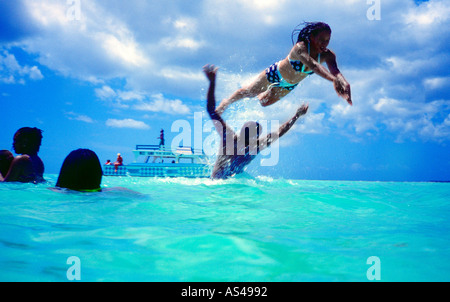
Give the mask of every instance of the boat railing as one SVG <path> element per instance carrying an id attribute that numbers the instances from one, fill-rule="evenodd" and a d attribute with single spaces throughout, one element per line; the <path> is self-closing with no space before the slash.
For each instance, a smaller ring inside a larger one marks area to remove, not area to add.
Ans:
<path id="1" fill-rule="evenodd" d="M 167 147 L 163 145 L 136 145 L 136 150 L 139 151 L 145 151 L 145 150 L 149 151 L 156 150 L 169 151 L 175 153 L 181 154 L 196 155 L 205 155 L 204 151 L 201 149 L 195 149 L 191 147 L 183 147 L 181 146 L 174 150 L 169 147 Z"/>
<path id="2" fill-rule="evenodd" d="M 162 148 L 158 145 L 136 145 L 136 150 L 159 150 Z"/>

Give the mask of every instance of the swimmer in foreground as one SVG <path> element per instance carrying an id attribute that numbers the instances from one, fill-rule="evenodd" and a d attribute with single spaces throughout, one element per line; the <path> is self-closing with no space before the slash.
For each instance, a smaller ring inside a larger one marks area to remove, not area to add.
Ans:
<path id="1" fill-rule="evenodd" d="M 297 41 L 286 58 L 272 65 L 264 71 L 260 73 L 256 79 L 249 85 L 238 90 L 227 99 L 223 100 L 217 109 L 218 114 L 222 114 L 228 106 L 237 101 L 246 97 L 251 98 L 257 96 L 262 106 L 266 107 L 275 103 L 288 94 L 302 81 L 311 74 L 315 73 L 323 78 L 332 82 L 335 90 L 339 96 L 343 98 L 352 106 L 350 86 L 338 68 L 335 53 L 327 48 L 331 37 L 331 28 L 326 23 L 320 22 L 307 22 L 302 30 L 294 30 L 293 35 L 299 31 Z M 328 70 L 320 64 L 327 63 Z"/>
<path id="2" fill-rule="evenodd" d="M 6 175 L 0 175 L 0 182 L 11 182 L 34 183 L 46 182 L 43 177 L 44 171 L 44 165 L 38 154 L 42 140 L 42 130 L 35 128 L 24 127 L 18 130 L 15 134 L 13 140 L 13 147 L 15 152 L 20 155 L 14 158 Z"/>
<path id="3" fill-rule="evenodd" d="M 298 118 L 306 113 L 308 109 L 308 105 L 303 105 L 299 108 L 294 116 L 280 127 L 278 131 L 269 134 L 263 138 L 259 137 L 262 130 L 260 125 L 256 122 L 248 122 L 243 125 L 239 135 L 234 132 L 225 122 L 220 115 L 216 112 L 215 89 L 216 74 L 218 69 L 211 65 L 206 65 L 203 69 L 210 83 L 207 98 L 207 110 L 212 120 L 217 131 L 222 138 L 220 144 L 219 153 L 211 177 L 214 179 L 225 179 L 243 172 L 245 167 L 264 149 L 268 147 L 277 139 L 285 134 L 294 125 Z M 227 147 L 227 140 L 229 141 Z"/>
<path id="4" fill-rule="evenodd" d="M 58 179 L 56 184 L 56 188 L 48 188 L 51 190 L 57 192 L 63 192 L 68 191 L 65 189 L 86 193 L 92 193 L 112 191 L 118 192 L 129 193 L 136 195 L 141 195 L 140 193 L 123 187 L 103 188 L 101 186 L 103 171 L 98 156 L 94 151 L 87 149 L 78 149 L 71 152 L 65 159 L 62 165 Z"/>
<path id="5" fill-rule="evenodd" d="M 65 159 L 61 168 L 59 176 L 56 185 L 56 187 L 85 192 L 101 192 L 101 183 L 103 172 L 99 159 L 95 152 L 87 149 L 79 149 L 71 152 Z"/>

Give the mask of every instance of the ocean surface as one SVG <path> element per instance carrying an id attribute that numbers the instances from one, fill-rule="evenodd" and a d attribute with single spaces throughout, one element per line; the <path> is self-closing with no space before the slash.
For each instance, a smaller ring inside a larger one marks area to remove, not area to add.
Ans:
<path id="1" fill-rule="evenodd" d="M 166 179 L 119 177 L 104 177 L 102 187 L 108 189 L 100 193 L 56 192 L 49 189 L 56 183 L 57 175 L 46 175 L 47 184 L 0 184 L 0 281 L 69 281 L 69 276 L 75 276 L 82 281 L 255 281 L 259 282 L 344 281 L 450 281 L 450 183 L 349 182 L 343 181 L 315 181 L 244 177 L 217 181 L 206 179 Z"/>

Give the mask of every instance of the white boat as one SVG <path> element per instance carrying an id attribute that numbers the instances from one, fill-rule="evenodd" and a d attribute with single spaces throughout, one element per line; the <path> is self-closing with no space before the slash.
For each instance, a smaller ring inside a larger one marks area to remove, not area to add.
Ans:
<path id="1" fill-rule="evenodd" d="M 105 176 L 125 176 L 148 177 L 182 177 L 195 178 L 210 177 L 211 173 L 211 166 L 208 161 L 208 158 L 202 150 L 194 150 L 190 147 L 180 147 L 175 150 L 168 149 L 164 146 L 152 145 L 137 145 L 133 152 L 135 159 L 134 163 L 117 167 L 117 171 L 115 165 L 103 165 L 103 172 Z M 144 160 L 139 162 L 140 158 Z"/>

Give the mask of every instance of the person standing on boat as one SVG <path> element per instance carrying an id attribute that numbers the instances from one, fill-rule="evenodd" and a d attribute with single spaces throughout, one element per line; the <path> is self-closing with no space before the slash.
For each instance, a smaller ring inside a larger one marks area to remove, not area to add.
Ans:
<path id="1" fill-rule="evenodd" d="M 161 128 L 160 135 L 158 138 L 160 139 L 159 148 L 162 149 L 164 148 L 165 143 L 164 134 L 164 130 L 162 129 Z"/>
<path id="2" fill-rule="evenodd" d="M 259 137 L 262 130 L 260 124 L 252 121 L 244 124 L 238 136 L 226 123 L 221 116 L 216 110 L 215 91 L 215 85 L 217 70 L 213 65 L 206 65 L 203 69 L 206 76 L 210 82 L 207 98 L 207 110 L 212 120 L 217 131 L 222 137 L 219 152 L 211 177 L 214 179 L 225 179 L 243 172 L 245 167 L 264 149 L 268 147 L 277 139 L 285 134 L 294 125 L 298 118 L 306 113 L 308 109 L 308 105 L 302 105 L 291 119 L 282 125 L 277 132 L 270 133 L 264 138 Z M 230 142 L 232 137 L 233 146 L 227 146 L 227 136 Z"/>

